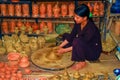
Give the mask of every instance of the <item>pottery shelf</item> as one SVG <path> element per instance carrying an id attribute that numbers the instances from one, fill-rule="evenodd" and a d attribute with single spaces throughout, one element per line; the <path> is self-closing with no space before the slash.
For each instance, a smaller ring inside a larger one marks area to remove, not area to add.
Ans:
<path id="1" fill-rule="evenodd" d="M 27 1 L 23 0 L 25 1 L 14 2 L 8 1 L 0 1 L 0 4 L 30 4 L 32 2 L 28 0 Z"/>
<path id="2" fill-rule="evenodd" d="M 42 16 L 41 18 L 39 14 L 37 17 L 33 17 L 32 14 L 33 16 L 32 11 L 32 4 L 35 3 L 39 3 L 46 2 L 44 3 L 49 2 L 54 2 L 52 3 L 57 2 L 61 2 L 59 3 L 64 2 L 62 3 L 66 2 L 66 3 L 70 2 L 74 2 L 76 0 L 21 0 L 18 2 L 13 2 L 10 0 L 2 1 L 4 0 L 0 1 L 0 4 L 16 4 L 14 5 L 18 4 L 22 5 L 23 4 L 28 4 L 29 6 L 29 16 L 14 16 L 16 15 L 12 16 L 2 16 L 4 15 L 0 14 L 0 22 L 1 23 L 4 21 L 11 21 L 13 18 L 15 21 L 21 19 L 23 23 L 23 21 L 25 21 L 36 22 L 36 23 L 44 21 L 45 22 L 51 21 L 53 23 L 57 24 L 61 23 L 72 24 L 74 23 L 73 17 L 69 17 L 68 15 L 64 17 L 60 16 L 61 17 L 55 18 L 54 16 L 50 17 L 47 17 L 47 14 L 46 17 L 42 18 Z M 104 15 L 102 16 L 93 16 L 93 18 L 95 22 L 98 26 L 100 29 L 103 23 L 104 25 Z M 94 3 L 92 2 L 100 2 L 98 1 L 103 2 L 104 6 L 105 5 L 105 1 L 107 0 L 103 1 L 105 0 L 78 0 L 78 2 L 83 3 L 90 2 Z M 2 29 L 0 28 L 0 32 L 2 35 L 2 36 L 6 34 L 2 33 Z M 11 35 L 11 33 L 10 33 L 7 35 Z M 1 24 L 0 25 L 0 26 L 1 28 L 2 27 Z M 34 36 L 34 35 L 35 34 L 31 35 Z M 35 35 L 36 37 L 36 34 Z"/>

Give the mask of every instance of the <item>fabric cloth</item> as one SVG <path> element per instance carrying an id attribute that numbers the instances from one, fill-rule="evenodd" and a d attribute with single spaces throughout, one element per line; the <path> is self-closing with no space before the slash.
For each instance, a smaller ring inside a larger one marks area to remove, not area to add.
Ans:
<path id="1" fill-rule="evenodd" d="M 81 28 L 80 24 L 76 24 L 75 22 L 72 32 L 69 34 L 65 34 L 63 35 L 63 39 L 65 39 L 70 43 L 63 47 L 68 47 L 72 46 L 73 47 L 72 54 L 72 61 L 86 61 L 84 60 L 94 61 L 98 59 L 99 58 L 102 51 L 101 38 L 100 32 L 99 31 L 95 24 L 90 20 L 89 20 L 86 26 L 81 30 L 80 26 Z"/>

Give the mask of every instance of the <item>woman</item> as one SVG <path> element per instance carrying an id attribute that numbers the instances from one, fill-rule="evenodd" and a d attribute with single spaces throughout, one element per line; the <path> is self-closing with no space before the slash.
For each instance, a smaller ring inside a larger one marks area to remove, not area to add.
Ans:
<path id="1" fill-rule="evenodd" d="M 91 61 L 95 61 L 99 59 L 102 49 L 101 44 L 101 38 L 100 33 L 98 29 L 94 23 L 89 17 L 90 12 L 88 6 L 84 5 L 86 4 L 81 4 L 80 6 L 76 8 L 74 12 L 75 12 L 74 18 L 75 22 L 73 29 L 70 35 L 64 34 L 63 37 L 65 39 L 59 46 L 58 52 L 57 55 L 60 55 L 65 53 L 69 51 L 72 51 L 72 61 L 78 62 L 73 66 L 73 68 L 78 70 L 79 69 L 83 68 L 84 67 L 86 63 L 85 60 Z M 67 48 L 66 46 L 67 44 Z"/>

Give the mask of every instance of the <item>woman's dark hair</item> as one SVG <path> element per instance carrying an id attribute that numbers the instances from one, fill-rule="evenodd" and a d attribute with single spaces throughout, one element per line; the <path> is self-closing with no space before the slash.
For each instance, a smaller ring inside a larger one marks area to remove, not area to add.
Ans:
<path id="1" fill-rule="evenodd" d="M 82 17 L 86 17 L 85 16 L 89 19 L 89 17 L 90 11 L 88 6 L 84 4 L 79 5 L 81 6 L 76 7 L 74 11 L 75 13 L 76 14 Z"/>

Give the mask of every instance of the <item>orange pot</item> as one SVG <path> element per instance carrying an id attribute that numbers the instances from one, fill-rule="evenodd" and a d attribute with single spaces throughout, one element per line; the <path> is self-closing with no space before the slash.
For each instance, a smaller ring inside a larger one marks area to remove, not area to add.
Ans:
<path id="1" fill-rule="evenodd" d="M 69 8 L 69 15 L 70 17 L 74 16 L 74 12 L 75 6 L 73 3 L 70 3 Z"/>
<path id="2" fill-rule="evenodd" d="M 47 17 L 52 17 L 52 4 L 48 3 L 50 4 L 47 4 Z"/>
<path id="3" fill-rule="evenodd" d="M 27 21 L 26 23 L 25 21 L 26 31 L 27 32 L 29 31 L 27 30 L 31 27 L 31 23 Z"/>
<path id="4" fill-rule="evenodd" d="M 10 61 L 19 60 L 21 58 L 20 53 L 11 52 L 12 53 L 8 53 L 7 57 L 9 61 L 10 59 Z"/>
<path id="5" fill-rule="evenodd" d="M 22 9 L 20 4 L 16 4 L 15 7 L 15 15 L 18 16 L 22 16 Z"/>
<path id="6" fill-rule="evenodd" d="M 32 26 L 33 30 L 33 32 L 37 32 L 35 31 L 39 29 L 37 28 L 39 28 L 37 23 L 35 21 Z"/>
<path id="7" fill-rule="evenodd" d="M 1 4 L 1 13 L 3 16 L 7 16 L 7 4 Z"/>
<path id="8" fill-rule="evenodd" d="M 2 29 L 3 33 L 8 34 L 9 33 L 8 28 L 8 22 L 7 21 L 3 21 L 2 24 Z"/>
<path id="9" fill-rule="evenodd" d="M 45 31 L 43 30 L 46 25 L 45 22 L 41 22 L 40 25 L 40 32 L 43 33 Z"/>
<path id="10" fill-rule="evenodd" d="M 67 15 L 67 10 L 68 12 L 67 5 L 66 4 L 62 4 L 61 7 L 61 13 L 62 17 L 68 16 Z"/>
<path id="11" fill-rule="evenodd" d="M 34 17 L 38 17 L 38 15 L 39 11 L 38 13 L 39 9 L 38 4 L 33 4 L 32 7 L 32 16 Z"/>
<path id="12" fill-rule="evenodd" d="M 43 2 L 40 6 L 40 17 L 43 17 L 41 18 L 45 17 L 46 13 L 46 7 L 44 3 Z"/>
<path id="13" fill-rule="evenodd" d="M 29 15 L 29 5 L 27 4 L 22 4 L 22 9 L 23 15 L 24 17 L 28 17 Z"/>
<path id="14" fill-rule="evenodd" d="M 15 8 L 14 10 L 14 5 L 12 4 L 8 4 L 8 15 L 10 16 L 14 16 L 15 12 L 14 13 Z"/>
<path id="15" fill-rule="evenodd" d="M 9 24 L 11 34 L 12 33 L 16 32 L 14 31 L 16 26 L 16 24 L 15 20 L 11 20 Z"/>
<path id="16" fill-rule="evenodd" d="M 53 31 L 53 26 L 52 22 L 47 22 L 47 26 L 48 26 L 49 33 L 52 33 Z"/>
<path id="17" fill-rule="evenodd" d="M 58 18 L 60 15 L 60 9 L 58 5 L 58 3 L 54 5 L 56 6 L 53 7 L 53 14 L 55 18 Z"/>
<path id="18" fill-rule="evenodd" d="M 18 29 L 20 30 L 20 29 L 23 25 L 22 21 L 20 20 L 18 20 L 17 25 Z"/>

